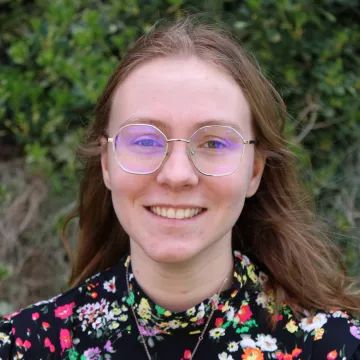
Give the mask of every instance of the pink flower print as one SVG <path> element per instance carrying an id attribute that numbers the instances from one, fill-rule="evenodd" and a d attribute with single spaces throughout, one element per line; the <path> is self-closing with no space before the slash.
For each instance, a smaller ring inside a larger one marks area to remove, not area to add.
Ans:
<path id="1" fill-rule="evenodd" d="M 114 351 L 112 347 L 111 342 L 112 341 L 108 340 L 105 345 L 104 348 L 107 352 L 111 353 L 115 352 Z"/>
<path id="2" fill-rule="evenodd" d="M 20 310 L 16 312 L 5 316 L 3 318 L 7 320 L 8 320 L 15 316 L 19 314 L 22 310 Z"/>
<path id="3" fill-rule="evenodd" d="M 22 345 L 23 347 L 23 342 L 21 338 L 17 338 L 15 342 L 17 346 L 21 347 Z"/>
<path id="4" fill-rule="evenodd" d="M 353 326 L 350 327 L 350 332 L 355 338 L 360 339 L 360 325 L 359 327 Z"/>
<path id="5" fill-rule="evenodd" d="M 46 337 L 44 341 L 45 348 L 46 347 L 48 347 L 52 353 L 55 352 L 55 346 L 53 345 L 48 337 Z"/>
<path id="6" fill-rule="evenodd" d="M 159 334 L 160 331 L 159 330 L 154 328 L 152 329 L 147 330 L 142 326 L 140 326 L 139 329 L 141 334 L 145 336 L 154 336 L 158 334 Z"/>
<path id="7" fill-rule="evenodd" d="M 68 349 L 71 347 L 72 343 L 71 335 L 70 334 L 69 330 L 65 329 L 61 329 L 60 332 L 60 343 L 62 350 L 61 355 L 66 350 L 64 349 Z"/>
<path id="8" fill-rule="evenodd" d="M 84 352 L 85 359 L 88 360 L 99 360 L 103 357 L 101 357 L 101 352 L 99 348 L 97 347 L 95 348 L 90 348 Z"/>
<path id="9" fill-rule="evenodd" d="M 39 320 L 40 314 L 37 312 L 36 312 L 32 314 L 32 320 L 36 321 L 38 318 Z"/>
<path id="10" fill-rule="evenodd" d="M 31 346 L 31 342 L 30 342 L 27 340 L 25 340 L 23 344 L 23 347 L 27 349 L 29 349 Z"/>
<path id="11" fill-rule="evenodd" d="M 57 317 L 63 320 L 72 315 L 73 313 L 72 309 L 75 305 L 75 302 L 72 302 L 72 303 L 64 305 L 65 306 L 59 306 L 59 307 L 55 309 L 55 317 Z"/>

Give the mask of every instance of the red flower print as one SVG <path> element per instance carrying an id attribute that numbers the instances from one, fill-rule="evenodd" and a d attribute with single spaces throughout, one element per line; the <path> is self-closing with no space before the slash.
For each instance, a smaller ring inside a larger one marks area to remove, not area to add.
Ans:
<path id="1" fill-rule="evenodd" d="M 250 319 L 253 314 L 250 309 L 250 306 L 248 305 L 243 305 L 239 310 L 235 316 L 240 320 L 240 323 L 244 323 Z"/>
<path id="2" fill-rule="evenodd" d="M 70 334 L 69 330 L 65 329 L 61 329 L 60 332 L 60 343 L 62 350 L 61 355 L 66 350 L 64 349 L 68 349 L 71 347 L 72 343 L 71 335 Z"/>
<path id="3" fill-rule="evenodd" d="M 299 356 L 302 352 L 302 349 L 298 348 L 295 348 L 292 352 L 292 356 L 295 358 Z"/>
<path id="4" fill-rule="evenodd" d="M 27 349 L 29 349 L 31 346 L 31 342 L 30 342 L 27 340 L 25 340 L 23 344 L 23 347 Z"/>
<path id="5" fill-rule="evenodd" d="M 21 346 L 19 347 L 23 346 L 23 340 L 22 342 L 21 338 L 17 338 L 15 342 L 17 346 Z"/>
<path id="6" fill-rule="evenodd" d="M 285 354 L 283 360 L 292 360 L 293 358 L 291 354 Z"/>
<path id="7" fill-rule="evenodd" d="M 216 318 L 215 322 L 215 326 L 217 327 L 221 327 L 224 321 L 223 318 Z"/>
<path id="8" fill-rule="evenodd" d="M 50 347 L 51 343 L 50 339 L 47 337 L 46 337 L 44 341 L 45 348 L 46 347 Z"/>
<path id="9" fill-rule="evenodd" d="M 201 324 L 205 322 L 204 318 L 200 318 L 202 319 L 198 319 L 196 322 L 196 326 L 197 325 Z"/>
<path id="10" fill-rule="evenodd" d="M 44 330 L 47 330 L 50 326 L 51 325 L 47 322 L 42 322 L 42 328 L 43 326 Z"/>
<path id="11" fill-rule="evenodd" d="M 92 292 L 91 295 L 91 297 L 95 299 L 96 297 L 97 299 L 98 295 L 96 292 Z"/>
<path id="12" fill-rule="evenodd" d="M 57 317 L 63 320 L 72 315 L 73 313 L 72 309 L 75 305 L 75 302 L 72 302 L 72 303 L 64 305 L 65 306 L 59 306 L 59 307 L 55 309 L 55 317 Z"/>
<path id="13" fill-rule="evenodd" d="M 39 320 L 40 314 L 37 312 L 36 312 L 32 314 L 32 320 L 36 321 L 38 318 Z"/>
<path id="14" fill-rule="evenodd" d="M 19 314 L 22 310 L 20 310 L 16 312 L 5 316 L 3 318 L 8 320 L 15 316 Z"/>
<path id="15" fill-rule="evenodd" d="M 55 347 L 51 342 L 49 338 L 45 338 L 44 343 L 45 347 L 48 347 L 52 353 L 55 352 Z"/>
<path id="16" fill-rule="evenodd" d="M 276 359 L 279 360 L 283 360 L 284 356 L 284 355 L 281 351 L 277 351 L 276 354 Z"/>
<path id="17" fill-rule="evenodd" d="M 184 355 L 183 359 L 185 360 L 186 359 L 190 359 L 192 354 L 191 355 L 191 351 L 190 350 L 186 350 L 184 351 Z"/>
<path id="18" fill-rule="evenodd" d="M 327 360 L 332 360 L 337 359 L 338 355 L 337 351 L 335 350 L 332 351 L 327 354 Z"/>

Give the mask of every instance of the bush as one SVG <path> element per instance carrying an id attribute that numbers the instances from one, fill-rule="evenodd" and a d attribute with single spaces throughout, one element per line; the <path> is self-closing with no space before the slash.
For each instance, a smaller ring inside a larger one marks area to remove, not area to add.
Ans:
<path id="1" fill-rule="evenodd" d="M 21 176 L 28 181 L 20 181 L 16 178 L 3 177 L 0 194 L 7 201 L 1 201 L 2 222 L 10 221 L 6 215 L 9 208 L 14 205 L 31 181 L 40 179 L 48 192 L 39 209 L 35 225 L 23 228 L 15 237 L 17 246 L 2 247 L 0 276 L 3 280 L 2 290 L 12 288 L 3 301 L 12 302 L 14 309 L 62 290 L 66 273 L 53 283 L 50 279 L 62 269 L 66 269 L 68 261 L 58 237 L 58 229 L 65 211 L 73 204 L 77 188 L 78 165 L 75 161 L 75 149 L 82 136 L 85 125 L 90 121 L 95 103 L 109 76 L 128 47 L 158 19 L 165 16 L 181 16 L 182 11 L 214 10 L 238 36 L 249 51 L 254 54 L 263 71 L 281 93 L 289 109 L 290 117 L 286 132 L 288 139 L 299 156 L 299 166 L 317 200 L 319 211 L 331 225 L 334 239 L 341 247 L 350 273 L 354 275 L 360 270 L 359 257 L 360 157 L 360 115 L 358 98 L 360 61 L 358 46 L 360 42 L 359 6 L 356 0 L 296 1 L 250 0 L 245 3 L 234 1 L 206 1 L 202 4 L 188 0 L 132 0 L 101 2 L 93 0 L 65 0 L 43 1 L 8 0 L 2 2 L 0 46 L 0 123 L 1 142 L 6 150 L 7 172 L 14 168 L 12 152 L 22 155 Z M 24 284 L 24 272 L 31 268 L 31 259 L 37 259 L 34 248 L 41 245 L 47 254 L 57 254 L 57 266 L 50 266 L 51 257 L 40 265 L 49 270 L 49 284 L 40 291 L 37 282 L 20 301 L 18 293 L 32 287 Z M 28 261 L 22 261 L 20 248 L 27 249 Z"/>

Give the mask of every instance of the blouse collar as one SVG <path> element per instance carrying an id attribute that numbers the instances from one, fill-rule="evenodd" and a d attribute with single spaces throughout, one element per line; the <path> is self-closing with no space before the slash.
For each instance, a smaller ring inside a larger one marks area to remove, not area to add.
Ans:
<path id="1" fill-rule="evenodd" d="M 129 306 L 132 302 L 143 335 L 148 336 L 153 336 L 170 335 L 184 331 L 188 334 L 191 329 L 190 334 L 199 334 L 202 330 L 211 312 L 217 293 L 186 311 L 178 312 L 172 312 L 155 304 L 145 293 L 138 284 L 133 274 L 129 255 L 125 262 L 125 267 L 128 267 L 130 296 L 128 300 Z M 234 251 L 234 274 L 231 288 L 220 293 L 218 305 L 218 310 L 223 312 L 233 304 L 239 297 L 243 297 L 243 293 L 248 286 L 258 284 L 258 271 L 253 263 L 252 264 L 247 256 L 243 255 L 238 251 Z"/>

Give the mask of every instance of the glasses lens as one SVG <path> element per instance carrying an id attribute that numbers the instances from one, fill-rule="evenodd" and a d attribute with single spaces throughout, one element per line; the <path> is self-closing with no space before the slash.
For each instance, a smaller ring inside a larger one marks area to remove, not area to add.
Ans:
<path id="1" fill-rule="evenodd" d="M 209 175 L 225 175 L 230 174 L 236 170 L 240 163 L 244 148 L 243 140 L 239 134 L 234 130 L 228 127 L 218 126 L 208 126 L 197 130 L 190 140 L 190 146 L 193 162 L 200 172 Z"/>
<path id="2" fill-rule="evenodd" d="M 150 173 L 158 169 L 164 159 L 166 150 L 166 140 L 163 134 L 157 129 L 149 125 L 129 125 L 120 130 L 114 140 L 115 151 L 117 159 L 122 168 L 127 171 L 142 174 Z"/>

